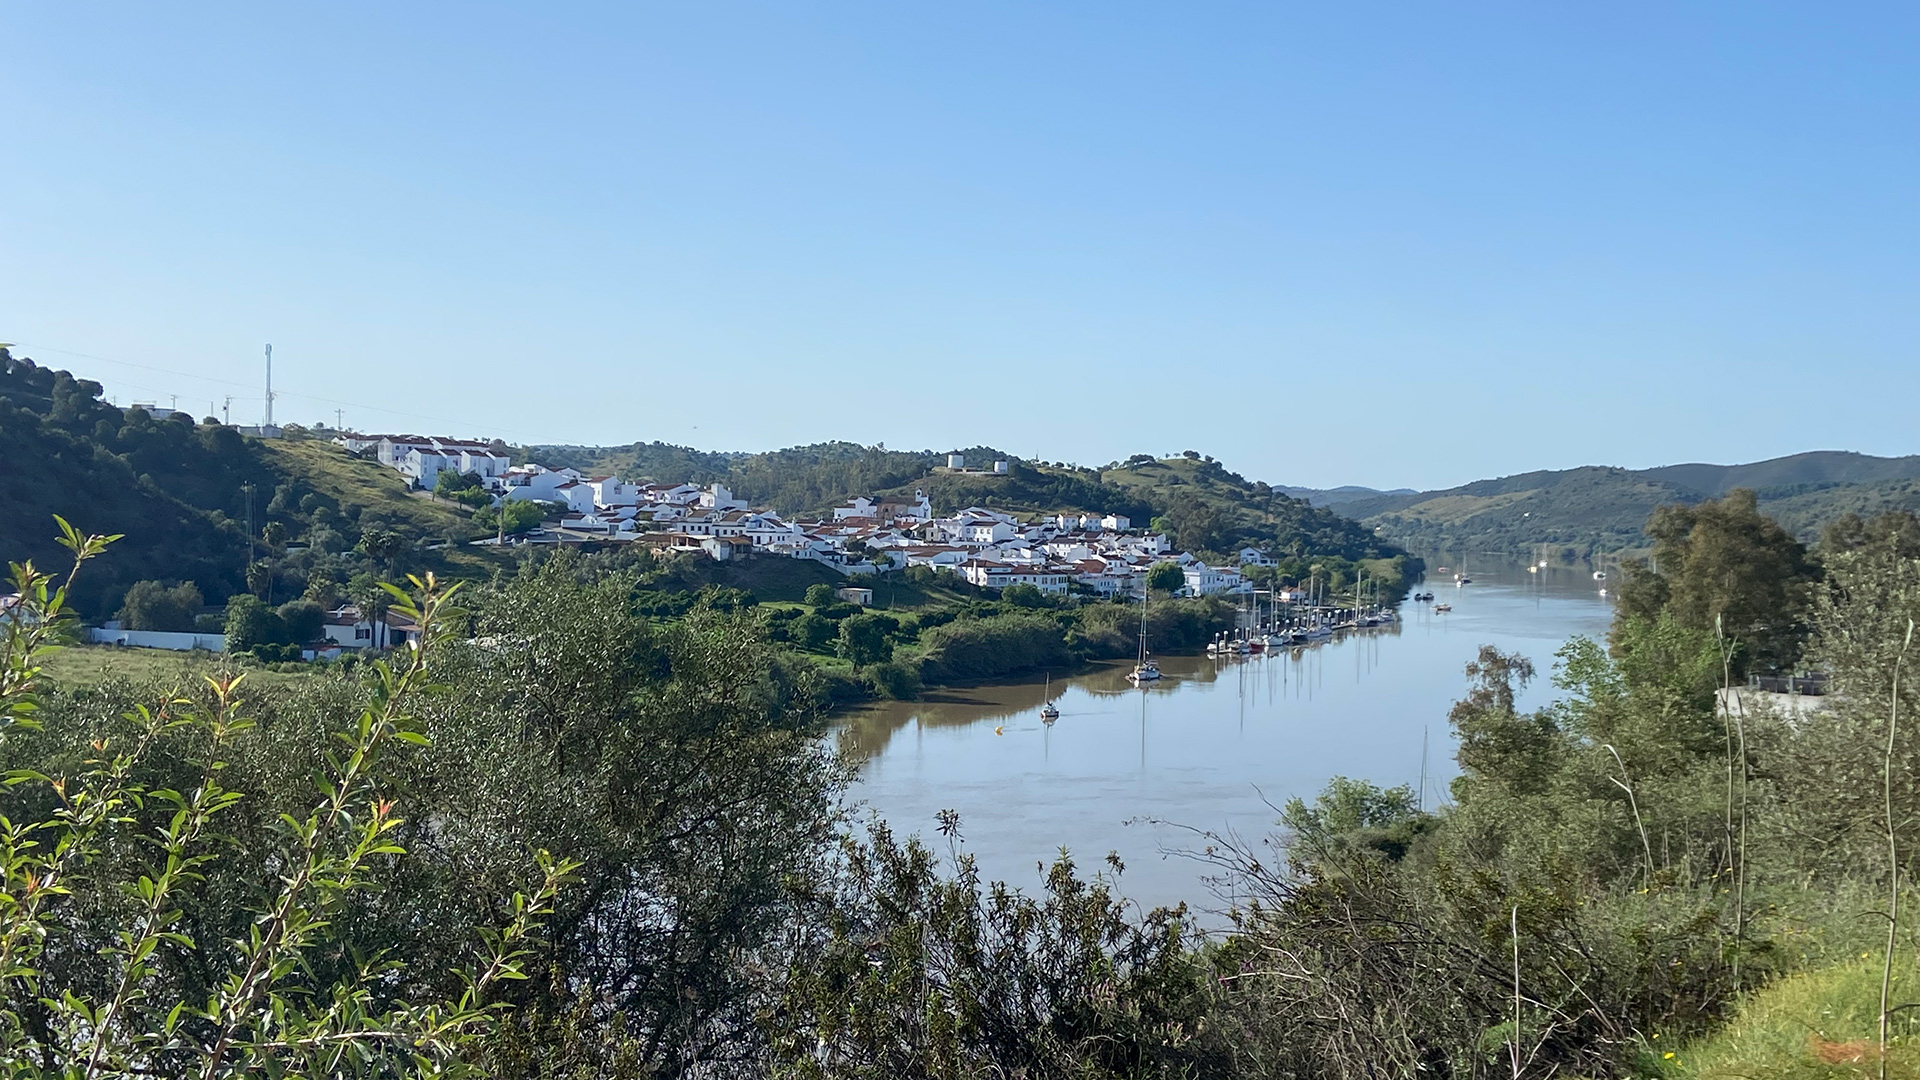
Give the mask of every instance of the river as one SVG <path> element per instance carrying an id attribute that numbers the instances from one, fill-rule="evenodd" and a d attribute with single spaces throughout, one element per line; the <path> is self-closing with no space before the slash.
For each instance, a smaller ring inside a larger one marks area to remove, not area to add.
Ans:
<path id="1" fill-rule="evenodd" d="M 840 743 L 864 759 L 852 797 L 900 832 L 934 836 L 937 811 L 957 810 L 965 845 L 986 875 L 1034 892 L 1041 878 L 1036 867 L 1066 847 L 1089 872 L 1112 850 L 1126 863 L 1121 891 L 1148 906 L 1186 900 L 1201 908 L 1213 904 L 1196 863 L 1173 854 L 1192 838 L 1168 823 L 1204 830 L 1232 829 L 1253 840 L 1272 831 L 1275 806 L 1294 796 L 1311 798 L 1335 775 L 1420 787 L 1425 739 L 1426 804 L 1435 805 L 1455 771 L 1447 712 L 1466 687 L 1463 667 L 1485 643 L 1530 657 L 1541 674 L 1521 699 L 1528 709 L 1550 701 L 1553 654 L 1572 635 L 1603 636 L 1613 611 L 1587 566 L 1556 566 L 1529 573 L 1524 562 L 1473 559 L 1468 567 L 1474 583 L 1458 588 L 1436 565 L 1427 587 L 1453 611 L 1437 614 L 1433 604 L 1406 603 L 1398 623 L 1299 649 L 1245 659 L 1161 657 L 1165 679 L 1145 692 L 1126 683 L 1127 664 L 1106 665 L 1051 682 L 1061 715 L 1052 726 L 1039 721 L 1044 681 L 929 692 L 923 701 L 887 703 L 850 714 L 839 726 Z"/>

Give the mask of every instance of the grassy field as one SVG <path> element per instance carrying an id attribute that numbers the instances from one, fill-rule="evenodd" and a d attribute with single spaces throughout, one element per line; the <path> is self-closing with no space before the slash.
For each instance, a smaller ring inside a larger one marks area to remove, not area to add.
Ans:
<path id="1" fill-rule="evenodd" d="M 191 685 L 207 675 L 243 672 L 254 685 L 278 685 L 309 678 L 322 669 L 310 668 L 282 671 L 249 659 L 197 651 L 178 651 L 99 645 L 78 645 L 56 650 L 42 662 L 47 675 L 57 684 L 70 687 L 89 685 L 121 678 L 140 683 L 155 682 L 171 685 Z"/>
<path id="2" fill-rule="evenodd" d="M 285 441 L 261 441 L 260 446 L 274 469 L 334 498 L 341 506 L 362 506 L 363 520 L 387 520 L 408 523 L 425 535 L 467 538 L 473 531 L 469 522 L 473 512 L 458 504 L 409 493 L 405 478 L 378 463 L 356 458 L 337 445 L 317 440 Z"/>
<path id="3" fill-rule="evenodd" d="M 1710 1080 L 1757 1077 L 1797 1080 L 1879 1076 L 1881 1063 L 1878 1052 L 1879 993 L 1882 969 L 1879 953 L 1870 953 L 1846 963 L 1788 976 L 1765 987 L 1746 1000 L 1734 1020 L 1709 1040 L 1655 1054 L 1665 1075 Z M 1885 1062 L 1887 1078 L 1920 1078 L 1920 1024 L 1911 1008 L 1895 1014 Z M 1897 950 L 1890 999 L 1896 1005 L 1914 1000 L 1914 988 L 1920 981 L 1910 946 Z"/>

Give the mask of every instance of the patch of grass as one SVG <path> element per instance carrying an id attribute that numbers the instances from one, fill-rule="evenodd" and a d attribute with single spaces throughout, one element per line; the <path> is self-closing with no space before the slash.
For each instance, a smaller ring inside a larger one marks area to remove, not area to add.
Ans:
<path id="1" fill-rule="evenodd" d="M 908 610 L 964 603 L 974 598 L 967 590 L 939 584 L 918 585 L 895 574 L 882 576 L 875 580 L 848 583 L 872 588 L 874 592 L 872 611 Z"/>
<path id="2" fill-rule="evenodd" d="M 42 663 L 46 675 L 56 683 L 69 688 L 96 684 L 119 679 L 142 683 L 189 686 L 210 675 L 243 671 L 253 685 L 279 685 L 315 677 L 323 668 L 285 665 L 271 667 L 250 659 L 200 651 L 177 651 L 105 645 L 78 645 L 55 650 Z"/>
<path id="3" fill-rule="evenodd" d="M 1667 1076 L 1714 1080 L 1759 1077 L 1799 1080 L 1879 1076 L 1877 1040 L 1881 960 L 1877 951 L 1843 963 L 1784 977 L 1747 997 L 1733 1021 L 1709 1039 L 1672 1050 L 1672 1059 L 1657 1053 Z M 1920 1010 L 1910 1009 L 1894 1014 L 1886 1063 L 1888 1077 L 1920 1078 Z M 1897 952 L 1891 999 L 1897 1004 L 1915 1000 L 1920 981 L 1910 946 L 1904 944 Z"/>
<path id="4" fill-rule="evenodd" d="M 1492 496 L 1448 495 L 1429 499 L 1405 508 L 1400 513 L 1406 517 L 1421 521 L 1445 524 L 1460 524 L 1481 513 L 1502 508 L 1530 498 L 1534 492 L 1511 492 Z"/>
<path id="5" fill-rule="evenodd" d="M 695 590 L 710 585 L 748 590 L 763 601 L 800 601 L 810 585 L 823 583 L 837 587 L 847 583 L 847 579 L 835 571 L 816 562 L 769 556 L 750 557 L 736 562 L 719 563 L 700 555 L 679 557 L 671 559 L 658 579 L 650 583 L 650 587 L 662 590 Z"/>
<path id="6" fill-rule="evenodd" d="M 407 524 L 423 535 L 467 538 L 473 531 L 470 522 L 472 511 L 455 503 L 409 493 L 405 478 L 391 469 L 349 454 L 343 447 L 319 440 L 291 441 L 261 441 L 260 445 L 269 465 L 282 474 L 300 480 L 313 489 L 328 494 L 342 506 L 359 505 L 365 520 L 383 519 Z"/>

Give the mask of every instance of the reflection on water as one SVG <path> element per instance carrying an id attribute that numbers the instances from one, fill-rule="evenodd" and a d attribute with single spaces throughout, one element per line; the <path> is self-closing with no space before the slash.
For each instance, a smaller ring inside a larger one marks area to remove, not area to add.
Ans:
<path id="1" fill-rule="evenodd" d="M 1602 635 L 1612 613 L 1588 567 L 1527 570 L 1525 562 L 1473 559 L 1464 588 L 1435 571 L 1427 587 L 1454 610 L 1437 614 L 1429 604 L 1406 604 L 1399 623 L 1300 648 L 1246 658 L 1161 657 L 1164 680 L 1142 691 L 1126 682 L 1127 663 L 1051 680 L 1061 716 L 1052 726 L 1039 721 L 1044 681 L 928 693 L 924 701 L 880 705 L 851 715 L 838 728 L 842 744 L 865 759 L 855 794 L 900 831 L 931 833 L 939 809 L 959 810 L 967 849 L 979 858 L 984 873 L 1032 889 L 1039 882 L 1038 866 L 1065 847 L 1087 868 L 1112 849 L 1128 864 L 1122 889 L 1145 904 L 1206 899 L 1194 864 L 1162 853 L 1182 843 L 1179 831 L 1143 823 L 1144 818 L 1259 836 L 1270 829 L 1274 805 L 1294 796 L 1312 797 L 1335 774 L 1420 787 L 1423 737 L 1431 740 L 1424 799 L 1437 802 L 1454 772 L 1447 710 L 1464 689 L 1463 667 L 1484 643 L 1529 656 L 1543 675 L 1522 700 L 1528 708 L 1549 700 L 1552 653 L 1573 634 Z"/>

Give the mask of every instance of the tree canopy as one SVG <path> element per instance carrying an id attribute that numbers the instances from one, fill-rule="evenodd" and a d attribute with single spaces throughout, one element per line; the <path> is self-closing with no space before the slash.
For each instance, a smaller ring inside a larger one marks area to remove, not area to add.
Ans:
<path id="1" fill-rule="evenodd" d="M 1645 530 L 1654 543 L 1651 562 L 1630 560 L 1619 592 L 1622 617 L 1652 620 L 1666 614 L 1682 627 L 1705 632 L 1720 631 L 1739 646 L 1746 662 L 1769 670 L 1792 666 L 1806 637 L 1805 606 L 1817 573 L 1804 546 L 1759 511 L 1753 492 L 1736 489 L 1724 498 L 1692 505 L 1672 504 L 1656 509 Z"/>

